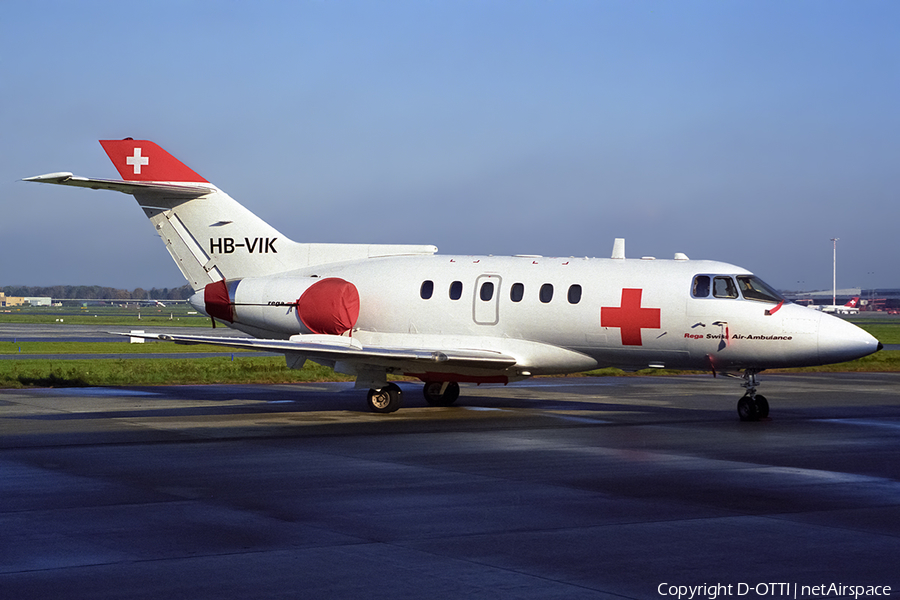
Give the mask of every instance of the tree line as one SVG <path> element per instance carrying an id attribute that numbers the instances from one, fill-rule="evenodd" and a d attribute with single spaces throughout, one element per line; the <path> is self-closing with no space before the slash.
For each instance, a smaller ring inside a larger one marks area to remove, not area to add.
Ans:
<path id="1" fill-rule="evenodd" d="M 50 297 L 54 300 L 79 299 L 150 300 L 186 300 L 194 293 L 191 287 L 187 285 L 175 288 L 152 288 L 148 290 L 138 287 L 131 291 L 127 290 L 101 286 L 83 286 L 59 285 L 57 286 L 6 286 L 0 288 L 7 296 L 22 297 Z"/>

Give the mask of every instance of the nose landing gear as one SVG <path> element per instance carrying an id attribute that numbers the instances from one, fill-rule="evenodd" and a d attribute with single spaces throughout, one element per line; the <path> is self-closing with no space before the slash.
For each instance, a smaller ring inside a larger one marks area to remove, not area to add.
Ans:
<path id="1" fill-rule="evenodd" d="M 762 394 L 757 394 L 756 389 L 759 384 L 757 377 L 758 370 L 746 369 L 742 376 L 743 381 L 741 385 L 746 389 L 745 395 L 738 401 L 737 408 L 738 414 L 741 421 L 755 421 L 767 418 L 769 413 L 769 406 L 766 398 Z"/>

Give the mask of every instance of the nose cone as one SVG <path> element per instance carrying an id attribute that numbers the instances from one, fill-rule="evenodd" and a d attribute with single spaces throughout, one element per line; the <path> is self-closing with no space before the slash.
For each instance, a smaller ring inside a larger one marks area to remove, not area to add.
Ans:
<path id="1" fill-rule="evenodd" d="M 883 347 L 876 338 L 855 325 L 840 318 L 829 315 L 822 315 L 818 331 L 818 345 L 819 359 L 822 364 L 845 362 L 866 356 L 879 350 Z"/>

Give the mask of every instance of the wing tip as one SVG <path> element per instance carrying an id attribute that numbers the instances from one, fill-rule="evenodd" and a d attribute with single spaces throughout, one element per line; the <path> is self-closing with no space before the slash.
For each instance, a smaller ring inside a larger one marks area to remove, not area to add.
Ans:
<path id="1" fill-rule="evenodd" d="M 45 183 L 59 183 L 73 178 L 74 174 L 70 172 L 57 172 L 24 178 L 23 177 L 22 181 Z"/>

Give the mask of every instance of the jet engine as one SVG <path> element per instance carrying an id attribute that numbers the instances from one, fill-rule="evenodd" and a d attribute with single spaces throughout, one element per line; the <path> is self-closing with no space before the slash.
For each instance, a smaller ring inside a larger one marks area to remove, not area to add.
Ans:
<path id="1" fill-rule="evenodd" d="M 304 333 L 342 335 L 353 329 L 359 316 L 360 304 L 359 294 L 355 285 L 341 278 L 293 277 L 241 278 L 229 281 L 222 280 L 208 284 L 203 291 L 195 294 L 189 301 L 193 306 L 212 318 L 228 323 L 237 328 L 270 331 L 278 337 Z"/>

